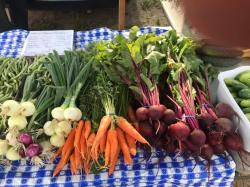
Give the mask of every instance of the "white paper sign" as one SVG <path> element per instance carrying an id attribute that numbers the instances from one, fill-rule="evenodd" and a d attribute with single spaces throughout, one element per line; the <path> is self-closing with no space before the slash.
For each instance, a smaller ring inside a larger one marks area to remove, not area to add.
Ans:
<path id="1" fill-rule="evenodd" d="M 24 46 L 21 53 L 21 56 L 31 56 L 42 55 L 47 54 L 55 50 L 61 55 L 64 54 L 65 49 L 66 50 L 72 50 L 73 48 L 73 39 L 74 31 L 72 30 L 58 30 L 54 31 L 30 31 L 28 36 L 25 41 Z"/>

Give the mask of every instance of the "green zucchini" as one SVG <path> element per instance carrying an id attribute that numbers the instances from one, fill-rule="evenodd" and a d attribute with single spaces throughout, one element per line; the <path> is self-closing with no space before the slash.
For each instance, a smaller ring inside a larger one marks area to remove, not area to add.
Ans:
<path id="1" fill-rule="evenodd" d="M 246 99 L 250 99 L 250 89 L 242 89 L 238 92 L 238 96 L 241 98 Z"/>
<path id="2" fill-rule="evenodd" d="M 247 113 L 245 114 L 248 120 L 250 121 L 250 113 Z"/>
<path id="3" fill-rule="evenodd" d="M 241 107 L 250 107 L 250 99 L 245 99 L 241 101 L 240 104 Z"/>
<path id="4" fill-rule="evenodd" d="M 225 77 L 224 81 L 226 85 L 234 88 L 238 90 L 246 88 L 247 88 L 249 87 L 239 81 L 234 79 L 226 78 Z"/>
<path id="5" fill-rule="evenodd" d="M 250 107 L 246 107 L 248 108 L 242 108 L 242 110 L 246 115 L 246 113 L 250 113 Z"/>

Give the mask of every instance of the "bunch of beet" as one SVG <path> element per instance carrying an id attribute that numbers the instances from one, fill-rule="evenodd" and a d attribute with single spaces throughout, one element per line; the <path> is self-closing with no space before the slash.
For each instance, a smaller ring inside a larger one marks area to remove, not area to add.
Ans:
<path id="1" fill-rule="evenodd" d="M 147 107 L 141 107 L 136 110 L 136 118 L 139 123 L 139 131 L 151 144 L 153 146 L 157 148 L 163 148 L 168 144 L 170 140 L 168 136 L 168 129 L 169 125 L 176 123 L 176 116 L 175 112 L 171 109 L 166 108 L 164 105 L 160 104 L 161 105 L 154 105 Z"/>

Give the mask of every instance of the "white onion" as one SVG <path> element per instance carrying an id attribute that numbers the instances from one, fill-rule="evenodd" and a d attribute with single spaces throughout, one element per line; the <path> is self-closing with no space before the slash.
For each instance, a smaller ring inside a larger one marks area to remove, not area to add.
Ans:
<path id="1" fill-rule="evenodd" d="M 67 137 L 71 130 L 71 123 L 68 121 L 62 121 L 58 123 L 55 125 L 55 133 L 59 135 L 65 135 L 63 136 Z"/>
<path id="2" fill-rule="evenodd" d="M 50 137 L 50 142 L 53 146 L 58 147 L 60 147 L 64 145 L 65 141 L 65 139 L 63 135 L 59 135 L 55 134 Z"/>
<path id="3" fill-rule="evenodd" d="M 64 115 L 64 116 L 66 120 L 75 121 L 79 121 L 82 117 L 82 113 L 80 109 L 76 107 L 70 107 L 66 109 L 65 108 Z"/>
<path id="4" fill-rule="evenodd" d="M 10 147 L 12 148 L 9 148 L 6 154 L 6 158 L 9 160 L 13 161 L 18 160 L 22 159 L 21 158 L 17 150 L 16 151 L 14 147 Z"/>
<path id="5" fill-rule="evenodd" d="M 47 121 L 44 125 L 43 127 L 44 131 L 45 134 L 49 136 L 52 136 L 55 132 L 54 127 L 52 121 Z"/>
<path id="6" fill-rule="evenodd" d="M 24 129 L 27 125 L 28 123 L 26 117 L 19 115 L 17 116 L 11 116 L 8 120 L 8 125 L 10 129 L 15 127 L 19 128 L 17 129 L 20 130 Z"/>
<path id="7" fill-rule="evenodd" d="M 6 154 L 8 150 L 8 142 L 9 141 L 5 140 L 0 139 L 0 157 L 2 155 L 6 155 Z"/>
<path id="8" fill-rule="evenodd" d="M 21 115 L 26 116 L 31 116 L 35 113 L 36 109 L 34 104 L 32 102 L 28 101 L 26 102 L 22 102 L 21 105 Z"/>
<path id="9" fill-rule="evenodd" d="M 13 100 L 8 100 L 4 102 L 1 107 L 1 111 L 3 115 L 11 116 L 18 115 L 19 115 L 21 110 L 21 106 L 17 101 Z"/>
<path id="10" fill-rule="evenodd" d="M 6 135 L 5 139 L 7 140 L 9 145 L 13 146 L 17 146 L 18 142 L 19 144 L 18 140 L 19 132 L 17 128 L 14 128 L 10 129 L 10 130 Z"/>
<path id="11" fill-rule="evenodd" d="M 51 113 L 51 114 L 53 118 L 58 120 L 61 121 L 65 119 L 64 116 L 64 108 L 60 107 L 57 107 L 53 109 Z"/>

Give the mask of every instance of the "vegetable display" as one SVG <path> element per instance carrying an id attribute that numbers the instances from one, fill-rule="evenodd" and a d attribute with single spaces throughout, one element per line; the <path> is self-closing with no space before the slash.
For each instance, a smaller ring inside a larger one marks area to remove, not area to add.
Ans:
<path id="1" fill-rule="evenodd" d="M 189 38 L 178 36 L 174 30 L 168 32 L 159 36 L 152 34 L 138 35 L 138 28 L 133 26 L 128 37 L 117 35 L 113 41 L 102 41 L 94 43 L 79 51 L 66 51 L 62 57 L 56 52 L 29 60 L 24 58 L 17 59 L 7 58 L 0 58 L 0 68 L 4 73 L 0 77 L 0 106 L 1 110 L 0 125 L 0 160 L 15 160 L 26 159 L 37 165 L 42 166 L 57 159 L 59 160 L 54 170 L 53 176 L 57 176 L 67 163 L 70 163 L 71 175 L 84 171 L 87 176 L 90 172 L 97 173 L 107 168 L 109 176 L 113 173 L 121 155 L 126 165 L 133 165 L 133 158 L 138 152 L 138 148 L 142 149 L 147 157 L 154 149 L 175 154 L 193 156 L 197 161 L 199 156 L 207 161 L 208 173 L 212 155 L 224 155 L 226 149 L 237 151 L 241 157 L 241 152 L 246 152 L 243 148 L 241 136 L 237 133 L 237 124 L 233 123 L 232 118 L 237 116 L 233 109 L 225 103 L 219 103 L 214 107 L 211 101 L 210 82 L 218 75 L 213 66 L 204 63 L 196 53 L 195 43 Z M 250 116 L 250 104 L 249 72 L 245 72 L 232 79 L 226 79 L 226 83 L 237 97 L 246 114 Z"/>

